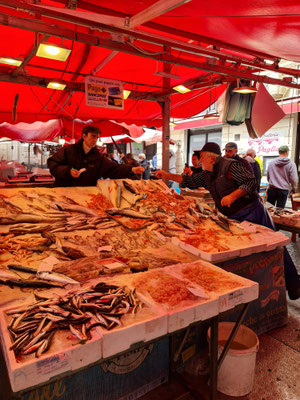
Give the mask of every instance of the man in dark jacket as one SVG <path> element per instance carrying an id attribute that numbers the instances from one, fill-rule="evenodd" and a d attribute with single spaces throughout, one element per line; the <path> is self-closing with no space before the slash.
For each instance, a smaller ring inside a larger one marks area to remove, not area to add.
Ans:
<path id="1" fill-rule="evenodd" d="M 164 171 L 157 171 L 155 175 L 159 178 L 171 180 L 184 184 L 187 188 L 194 189 L 200 187 L 204 187 L 209 190 L 214 200 L 219 211 L 231 218 L 240 221 L 244 220 L 265 226 L 271 229 L 275 230 L 274 225 L 264 205 L 260 202 L 258 194 L 256 190 L 257 184 L 256 179 L 250 166 L 251 172 L 246 168 L 243 163 L 231 158 L 221 157 L 221 151 L 219 145 L 213 142 L 207 142 L 203 147 L 200 153 L 200 161 L 203 171 L 197 174 L 187 175 L 181 175 L 171 174 Z M 286 285 L 290 299 L 294 300 L 300 298 L 300 281 L 294 264 L 286 248 L 284 248 L 284 262 Z"/>
<path id="2" fill-rule="evenodd" d="M 51 173 L 55 178 L 54 186 L 68 187 L 69 186 L 95 186 L 100 177 L 113 179 L 134 177 L 134 174 L 141 174 L 144 168 L 138 167 L 133 168 L 130 166 L 118 164 L 110 160 L 104 155 L 99 153 L 96 144 L 100 132 L 97 127 L 87 126 L 83 128 L 81 140 L 80 138 L 75 144 L 64 147 L 48 159 L 48 166 Z"/>
<path id="3" fill-rule="evenodd" d="M 231 158 L 236 160 L 237 161 L 241 162 L 244 166 L 244 167 L 253 172 L 252 168 L 250 164 L 246 159 L 241 157 L 237 154 L 238 152 L 238 147 L 236 143 L 234 142 L 228 142 L 225 146 L 224 151 L 225 149 L 225 153 L 224 157 L 227 158 Z"/>

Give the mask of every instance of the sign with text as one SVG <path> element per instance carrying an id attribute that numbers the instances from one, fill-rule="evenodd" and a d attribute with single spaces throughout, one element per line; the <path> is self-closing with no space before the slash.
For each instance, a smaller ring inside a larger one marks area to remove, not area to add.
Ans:
<path id="1" fill-rule="evenodd" d="M 284 141 L 284 132 L 272 131 L 265 133 L 262 137 L 255 139 L 248 139 L 248 148 L 252 148 L 256 151 L 257 155 L 264 156 L 274 156 L 274 155 L 278 156 L 278 149 L 281 145 L 285 144 Z"/>
<path id="2" fill-rule="evenodd" d="M 106 108 L 124 110 L 123 89 L 123 84 L 121 81 L 117 81 L 108 79 L 91 76 L 87 76 L 85 79 L 85 85 L 86 105 L 88 106 Z"/>

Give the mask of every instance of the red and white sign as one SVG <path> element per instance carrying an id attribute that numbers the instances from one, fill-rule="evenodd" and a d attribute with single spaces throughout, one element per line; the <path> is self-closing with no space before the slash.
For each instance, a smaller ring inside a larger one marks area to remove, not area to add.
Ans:
<path id="1" fill-rule="evenodd" d="M 262 137 L 255 139 L 250 139 L 250 138 L 247 140 L 248 144 L 248 148 L 252 148 L 256 151 L 257 155 L 264 156 L 274 156 L 274 155 L 278 156 L 278 148 L 284 144 L 284 132 L 273 131 L 265 133 Z"/>

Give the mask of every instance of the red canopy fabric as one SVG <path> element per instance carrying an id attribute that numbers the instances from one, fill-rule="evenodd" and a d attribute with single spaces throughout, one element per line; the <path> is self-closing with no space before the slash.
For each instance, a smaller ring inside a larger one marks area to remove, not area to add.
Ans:
<path id="1" fill-rule="evenodd" d="M 162 111 L 158 102 L 146 100 L 147 94 L 163 93 L 163 78 L 154 73 L 163 71 L 163 62 L 162 46 L 150 41 L 146 43 L 138 39 L 130 40 L 130 34 L 125 38 L 128 52 L 114 51 L 107 47 L 101 47 L 101 41 L 111 40 L 121 48 L 125 40 L 122 36 L 112 38 L 108 31 L 99 29 L 90 29 L 74 20 L 81 16 L 81 12 L 94 14 L 95 25 L 102 20 L 101 16 L 118 17 L 133 16 L 153 4 L 153 0 L 133 1 L 115 0 L 102 0 L 100 6 L 97 0 L 76 1 L 77 7 L 72 20 L 64 20 L 43 15 L 36 19 L 36 13 L 24 11 L 28 8 L 51 4 L 68 13 L 66 0 L 47 1 L 42 0 L 36 4 L 9 0 L 0 2 L 0 56 L 24 58 L 29 55 L 34 44 L 42 39 L 67 47 L 73 51 L 66 62 L 51 60 L 35 56 L 31 58 L 21 71 L 14 75 L 15 67 L 0 64 L 0 122 L 25 122 L 46 121 L 63 117 L 69 120 L 76 118 L 98 122 L 109 120 L 131 124 L 162 127 Z M 155 35 L 190 45 L 203 45 L 203 49 L 219 51 L 254 61 L 279 58 L 300 62 L 300 25 L 299 0 L 250 0 L 226 2 L 219 0 L 213 2 L 203 2 L 191 1 L 160 16 L 151 18 L 142 25 L 134 26 L 135 32 L 142 34 Z M 211 66 L 234 68 L 236 64 L 212 58 L 208 58 L 192 52 L 182 55 L 182 50 L 174 46 L 170 54 L 175 59 L 189 60 L 190 64 L 189 68 L 184 62 L 170 63 L 172 75 L 178 75 L 179 79 L 171 78 L 170 87 L 197 78 L 202 85 L 187 94 L 171 94 L 171 118 L 185 119 L 194 116 L 204 110 L 216 100 L 225 89 L 226 85 L 222 83 L 221 77 L 235 79 L 229 72 L 209 72 L 209 68 L 203 71 L 198 64 L 209 62 Z M 84 81 L 84 76 L 92 74 L 96 76 L 124 81 L 124 89 L 143 92 L 140 100 L 126 99 L 124 110 L 115 110 L 86 106 L 83 92 L 78 89 Z M 63 29 L 75 32 L 78 38 L 82 35 L 89 35 L 99 41 L 99 45 L 92 45 L 77 41 L 63 39 Z M 62 80 L 77 85 L 73 91 L 59 91 L 45 88 L 48 79 Z M 55 26 L 56 31 L 49 34 L 49 38 L 44 37 L 37 26 L 39 22 L 43 25 Z M 15 107 L 17 119 L 13 120 L 12 114 L 17 93 L 20 99 Z M 130 49 L 135 49 L 136 55 L 130 54 Z M 71 128 L 65 128 L 68 136 Z M 156 54 L 156 60 L 149 56 Z M 212 81 L 218 77 L 218 84 Z M 35 80 L 31 77 L 41 78 Z"/>

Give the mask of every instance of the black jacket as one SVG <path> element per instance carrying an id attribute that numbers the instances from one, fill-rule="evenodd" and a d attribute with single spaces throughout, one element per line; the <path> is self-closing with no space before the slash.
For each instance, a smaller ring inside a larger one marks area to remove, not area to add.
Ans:
<path id="1" fill-rule="evenodd" d="M 64 147 L 48 159 L 48 167 L 51 173 L 55 178 L 54 186 L 68 187 L 69 186 L 95 186 L 99 178 L 111 178 L 113 179 L 134 177 L 131 166 L 123 165 L 118 164 L 110 160 L 104 155 L 100 154 L 96 147 L 92 148 L 87 154 L 84 153 L 83 146 L 83 139 L 79 139 L 75 144 Z M 78 178 L 73 178 L 70 173 L 71 168 L 79 170 L 86 167 L 86 171 L 81 173 Z"/>
<path id="2" fill-rule="evenodd" d="M 225 215 L 229 217 L 239 212 L 244 208 L 248 206 L 258 198 L 258 195 L 256 191 L 239 198 L 232 203 L 230 207 L 226 207 L 221 205 L 221 201 L 223 197 L 229 195 L 239 187 L 234 180 L 229 179 L 229 170 L 232 163 L 237 162 L 233 159 L 229 158 L 219 157 L 216 161 L 212 173 L 206 171 L 205 176 L 206 185 L 205 188 L 209 190 L 211 195 L 213 198 L 219 211 Z"/>

